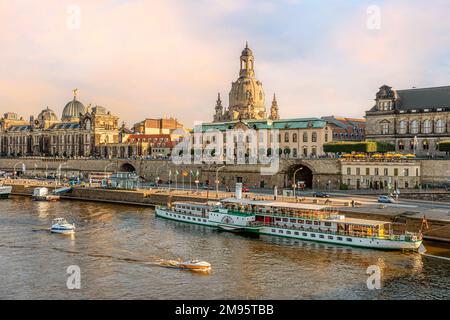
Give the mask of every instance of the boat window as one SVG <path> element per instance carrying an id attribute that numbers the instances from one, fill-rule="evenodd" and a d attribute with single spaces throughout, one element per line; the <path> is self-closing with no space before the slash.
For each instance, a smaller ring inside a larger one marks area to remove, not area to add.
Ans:
<path id="1" fill-rule="evenodd" d="M 342 241 L 343 240 L 342 237 L 337 237 L 337 240 Z"/>
<path id="2" fill-rule="evenodd" d="M 333 240 L 335 238 L 332 236 L 328 236 L 328 239 Z"/>
<path id="3" fill-rule="evenodd" d="M 319 222 L 318 221 L 314 221 L 314 225 L 319 225 Z"/>
<path id="4" fill-rule="evenodd" d="M 304 223 L 304 221 L 300 219 L 299 218 L 298 223 Z"/>
<path id="5" fill-rule="evenodd" d="M 192 218 L 193 221 L 196 221 L 196 218 Z"/>
<path id="6" fill-rule="evenodd" d="M 186 218 L 189 220 L 191 220 L 191 218 L 189 217 Z"/>
<path id="7" fill-rule="evenodd" d="M 311 234 L 311 237 L 316 237 L 316 235 L 315 234 Z"/>
<path id="8" fill-rule="evenodd" d="M 295 219 L 290 219 L 291 224 L 292 223 L 296 223 L 298 221 Z"/>
<path id="9" fill-rule="evenodd" d="M 281 221 L 281 218 L 275 218 L 275 221 Z"/>
<path id="10" fill-rule="evenodd" d="M 302 233 L 302 236 L 307 236 L 307 233 Z"/>
<path id="11" fill-rule="evenodd" d="M 286 231 L 286 234 L 291 234 L 291 231 Z"/>
<path id="12" fill-rule="evenodd" d="M 279 233 L 283 233 L 283 230 L 278 230 Z"/>
<path id="13" fill-rule="evenodd" d="M 276 230 L 274 229 L 272 229 L 272 232 L 276 232 Z"/>
<path id="14" fill-rule="evenodd" d="M 299 232 L 294 232 L 295 235 L 299 235 Z"/>
<path id="15" fill-rule="evenodd" d="M 306 220 L 306 224 L 312 224 L 312 221 L 308 220 Z"/>
<path id="16" fill-rule="evenodd" d="M 203 222 L 207 222 L 207 220 L 205 219 L 203 219 Z"/>
<path id="17" fill-rule="evenodd" d="M 283 218 L 283 222 L 288 222 L 288 218 Z"/>
<path id="18" fill-rule="evenodd" d="M 352 242 L 352 238 L 348 238 L 346 239 L 348 242 Z"/>
<path id="19" fill-rule="evenodd" d="M 331 227 L 331 222 L 325 222 L 324 225 L 329 227 L 330 225 Z"/>
<path id="20" fill-rule="evenodd" d="M 324 239 L 324 235 L 319 235 L 319 238 Z"/>

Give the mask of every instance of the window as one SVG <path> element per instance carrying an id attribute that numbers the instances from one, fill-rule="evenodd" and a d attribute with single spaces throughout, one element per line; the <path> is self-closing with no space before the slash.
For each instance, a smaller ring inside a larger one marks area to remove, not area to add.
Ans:
<path id="1" fill-rule="evenodd" d="M 295 157 L 295 159 L 298 155 L 297 148 L 293 148 L 293 157 Z"/>
<path id="2" fill-rule="evenodd" d="M 381 130 L 381 134 L 388 134 L 389 132 L 389 123 L 385 122 L 383 122 L 383 124 L 382 122 L 380 126 Z"/>
<path id="3" fill-rule="evenodd" d="M 351 169 L 349 166 L 347 169 L 347 175 L 351 175 Z"/>
<path id="4" fill-rule="evenodd" d="M 303 142 L 308 142 L 308 136 L 307 132 L 304 132 L 303 135 Z"/>
<path id="5" fill-rule="evenodd" d="M 398 133 L 401 134 L 406 134 L 407 132 L 407 122 L 403 120 L 399 122 L 399 128 Z"/>
<path id="6" fill-rule="evenodd" d="M 379 168 L 375 168 L 374 171 L 374 175 L 377 176 L 379 175 Z"/>
<path id="7" fill-rule="evenodd" d="M 314 132 L 312 134 L 312 140 L 311 138 L 312 142 L 317 142 L 317 134 L 318 133 Z"/>
<path id="8" fill-rule="evenodd" d="M 286 234 L 291 234 L 291 231 L 286 231 Z"/>
<path id="9" fill-rule="evenodd" d="M 293 142 L 297 142 L 298 138 L 297 137 L 297 133 L 294 133 L 292 139 Z"/>
<path id="10" fill-rule="evenodd" d="M 419 130 L 418 120 L 417 122 L 417 120 L 413 120 L 410 125 L 410 133 L 413 134 L 417 134 Z"/>
<path id="11" fill-rule="evenodd" d="M 366 168 L 366 175 L 370 175 L 370 168 Z"/>
<path id="12" fill-rule="evenodd" d="M 311 237 L 315 238 L 317 236 L 315 234 L 311 234 Z"/>
<path id="13" fill-rule="evenodd" d="M 319 238 L 324 239 L 324 235 L 319 235 Z"/>
<path id="14" fill-rule="evenodd" d="M 331 227 L 331 222 L 325 222 L 324 225 L 330 227 Z"/>
<path id="15" fill-rule="evenodd" d="M 399 141 L 398 144 L 398 150 L 404 150 L 405 148 L 403 141 Z"/>
<path id="16" fill-rule="evenodd" d="M 352 242 L 352 239 L 350 238 L 345 239 L 349 242 Z"/>
<path id="17" fill-rule="evenodd" d="M 360 175 L 360 168 L 356 168 L 356 175 Z"/>
<path id="18" fill-rule="evenodd" d="M 324 138 L 325 142 L 328 142 L 328 133 L 325 133 L 325 137 Z"/>
<path id="19" fill-rule="evenodd" d="M 422 129 L 423 133 L 424 133 L 428 134 L 432 132 L 432 122 L 428 119 L 423 122 L 423 131 Z"/>
<path id="20" fill-rule="evenodd" d="M 285 140 L 284 138 L 285 142 L 289 142 L 289 134 L 287 131 L 285 134 Z"/>
<path id="21" fill-rule="evenodd" d="M 317 154 L 317 150 L 315 146 L 312 147 L 312 153 L 311 151 L 312 156 L 316 156 Z"/>
<path id="22" fill-rule="evenodd" d="M 444 133 L 445 131 L 445 121 L 442 119 L 438 119 L 436 122 L 435 128 L 435 132 L 438 133 Z"/>
<path id="23" fill-rule="evenodd" d="M 404 172 L 404 176 L 409 176 L 409 169 L 404 169 L 403 172 Z"/>
<path id="24" fill-rule="evenodd" d="M 388 168 L 384 168 L 384 176 L 388 176 Z"/>
<path id="25" fill-rule="evenodd" d="M 429 145 L 427 140 L 424 140 L 422 144 L 423 150 L 429 150 Z"/>
<path id="26" fill-rule="evenodd" d="M 302 236 L 306 237 L 307 235 L 307 233 L 302 233 Z"/>
<path id="27" fill-rule="evenodd" d="M 337 237 L 337 240 L 342 241 L 343 240 L 342 237 Z"/>
<path id="28" fill-rule="evenodd" d="M 328 236 L 329 241 L 330 240 L 333 240 L 335 238 L 332 236 Z"/>
<path id="29" fill-rule="evenodd" d="M 278 233 L 282 234 L 284 232 L 282 230 L 278 230 Z"/>
<path id="30" fill-rule="evenodd" d="M 307 147 L 303 147 L 303 156 L 306 157 L 308 156 L 308 148 Z"/>
<path id="31" fill-rule="evenodd" d="M 398 176 L 398 168 L 394 168 L 394 176 Z"/>
<path id="32" fill-rule="evenodd" d="M 298 236 L 299 234 L 299 232 L 293 232 L 295 233 L 293 234 Z"/>

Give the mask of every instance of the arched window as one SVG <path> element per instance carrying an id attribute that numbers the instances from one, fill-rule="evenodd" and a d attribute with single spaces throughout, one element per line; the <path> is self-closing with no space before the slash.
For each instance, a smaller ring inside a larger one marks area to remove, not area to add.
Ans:
<path id="1" fill-rule="evenodd" d="M 305 146 L 303 146 L 303 156 L 306 157 L 308 156 L 308 148 Z"/>
<path id="2" fill-rule="evenodd" d="M 297 142 L 297 133 L 294 133 L 292 138 L 293 142 Z"/>
<path id="3" fill-rule="evenodd" d="M 435 132 L 438 133 L 445 133 L 445 121 L 442 119 L 438 119 L 436 122 Z"/>
<path id="4" fill-rule="evenodd" d="M 295 159 L 298 155 L 297 152 L 297 148 L 293 148 L 292 152 L 293 150 L 293 157 L 295 157 Z"/>
<path id="5" fill-rule="evenodd" d="M 413 134 L 417 134 L 419 130 L 419 125 L 417 120 L 413 120 L 410 124 L 410 133 Z"/>
<path id="6" fill-rule="evenodd" d="M 317 142 L 317 134 L 318 133 L 314 132 L 312 134 L 312 142 Z"/>
<path id="7" fill-rule="evenodd" d="M 285 142 L 289 142 L 289 134 L 287 131 L 285 134 Z"/>
<path id="8" fill-rule="evenodd" d="M 403 151 L 405 148 L 404 144 L 402 140 L 401 139 L 398 143 L 398 150 Z"/>
<path id="9" fill-rule="evenodd" d="M 429 144 L 427 140 L 423 140 L 422 144 L 423 150 L 429 150 Z"/>
<path id="10" fill-rule="evenodd" d="M 432 124 L 431 120 L 428 120 L 428 119 L 423 122 L 423 127 L 422 132 L 428 134 L 432 132 Z"/>
<path id="11" fill-rule="evenodd" d="M 308 136 L 307 132 L 304 132 L 303 135 L 303 142 L 308 142 Z"/>
<path id="12" fill-rule="evenodd" d="M 407 132 L 407 121 L 403 120 L 399 122 L 399 128 L 398 133 L 401 134 L 406 134 Z"/>

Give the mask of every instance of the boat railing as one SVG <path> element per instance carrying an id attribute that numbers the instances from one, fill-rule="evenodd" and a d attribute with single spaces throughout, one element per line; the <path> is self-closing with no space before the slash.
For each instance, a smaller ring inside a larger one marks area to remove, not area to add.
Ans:
<path id="1" fill-rule="evenodd" d="M 401 235 L 396 234 L 388 235 L 373 235 L 367 234 L 363 232 L 350 232 L 336 231 L 332 231 L 328 229 L 324 229 L 319 227 L 315 228 L 314 227 L 292 226 L 283 225 L 267 223 L 262 222 L 258 221 L 260 224 L 256 226 L 261 226 L 279 228 L 287 229 L 297 231 L 315 232 L 320 233 L 341 236 L 349 236 L 354 237 L 385 240 L 408 241 L 415 241 L 423 239 L 421 235 L 417 233 L 407 232 Z"/>

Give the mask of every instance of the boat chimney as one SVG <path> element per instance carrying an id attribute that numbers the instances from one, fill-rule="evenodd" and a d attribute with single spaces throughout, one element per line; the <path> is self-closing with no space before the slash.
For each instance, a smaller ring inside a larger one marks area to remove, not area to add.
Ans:
<path id="1" fill-rule="evenodd" d="M 235 198 L 238 199 L 242 199 L 242 183 L 236 183 L 235 192 Z"/>

